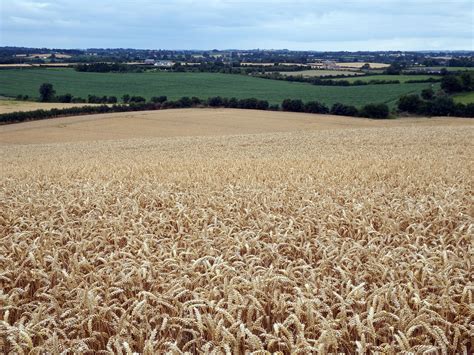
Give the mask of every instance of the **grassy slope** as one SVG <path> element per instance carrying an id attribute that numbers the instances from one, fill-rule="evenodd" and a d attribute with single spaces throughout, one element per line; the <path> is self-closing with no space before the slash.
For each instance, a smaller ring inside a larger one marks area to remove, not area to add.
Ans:
<path id="1" fill-rule="evenodd" d="M 375 85 L 360 87 L 338 87 L 316 86 L 303 83 L 293 83 L 282 81 L 275 81 L 239 75 L 204 73 L 145 73 L 139 74 L 131 73 L 123 74 L 105 73 L 82 73 L 69 69 L 30 69 L 26 70 L 16 69 L 0 71 L 0 94 L 14 96 L 21 94 L 36 97 L 40 85 L 45 82 L 52 83 L 58 94 L 70 93 L 79 97 L 85 97 L 89 94 L 115 96 L 120 97 L 125 94 L 138 95 L 148 98 L 161 95 L 167 95 L 169 99 L 176 99 L 185 96 L 197 96 L 203 98 L 214 96 L 245 98 L 254 97 L 267 100 L 273 103 L 279 103 L 286 98 L 299 98 L 305 101 L 316 100 L 323 102 L 329 105 L 338 102 L 359 106 L 369 103 L 385 102 L 392 104 L 403 94 L 420 91 L 430 84 L 380 85 Z"/>

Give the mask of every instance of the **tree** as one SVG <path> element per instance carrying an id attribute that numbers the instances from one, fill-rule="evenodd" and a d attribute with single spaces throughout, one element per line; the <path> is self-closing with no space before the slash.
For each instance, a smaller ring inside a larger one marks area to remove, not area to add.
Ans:
<path id="1" fill-rule="evenodd" d="M 472 78 L 470 73 L 463 73 L 460 78 L 461 81 L 463 86 L 464 91 L 471 91 L 473 88 L 474 81 Z"/>
<path id="2" fill-rule="evenodd" d="M 151 98 L 150 101 L 154 103 L 162 103 L 166 101 L 167 101 L 167 96 L 161 96 L 157 97 L 155 96 Z"/>
<path id="3" fill-rule="evenodd" d="M 452 93 L 459 92 L 463 90 L 463 85 L 459 77 L 458 77 L 454 75 L 447 75 L 442 78 L 441 83 L 441 87 L 444 91 L 448 93 Z"/>
<path id="4" fill-rule="evenodd" d="M 360 114 L 362 117 L 373 118 L 388 118 L 389 114 L 389 109 L 387 105 L 385 104 L 368 104 L 361 109 Z"/>
<path id="5" fill-rule="evenodd" d="M 357 116 L 358 114 L 358 109 L 355 107 L 350 105 L 346 105 L 339 103 L 335 103 L 332 107 L 330 113 L 334 115 L 349 116 Z"/>
<path id="6" fill-rule="evenodd" d="M 122 100 L 125 104 L 129 103 L 130 99 L 130 95 L 127 94 L 122 96 Z"/>
<path id="7" fill-rule="evenodd" d="M 212 97 L 208 99 L 208 105 L 211 107 L 218 107 L 222 106 L 223 102 L 222 98 L 219 96 L 215 97 Z"/>
<path id="8" fill-rule="evenodd" d="M 68 94 L 61 95 L 57 97 L 57 101 L 61 102 L 62 103 L 68 103 L 72 102 L 73 96 L 71 94 L 67 93 Z"/>
<path id="9" fill-rule="evenodd" d="M 304 111 L 308 113 L 316 113 L 327 114 L 329 111 L 328 107 L 316 101 L 309 101 L 311 102 L 307 102 L 304 107 Z"/>
<path id="10" fill-rule="evenodd" d="M 401 97 L 400 98 L 398 102 L 398 108 L 400 111 L 412 113 L 417 113 L 419 110 L 422 103 L 422 101 L 418 95 L 414 94 L 410 95 L 405 95 Z"/>
<path id="11" fill-rule="evenodd" d="M 55 91 L 52 84 L 48 83 L 44 83 L 40 86 L 39 90 L 40 96 L 40 101 L 43 102 L 48 102 L 52 100 L 56 92 Z"/>
<path id="12" fill-rule="evenodd" d="M 365 63 L 361 68 L 363 70 L 370 70 L 371 68 L 369 63 Z"/>
<path id="13" fill-rule="evenodd" d="M 399 63 L 392 63 L 385 71 L 386 74 L 391 75 L 398 75 L 401 73 L 402 69 L 402 65 Z"/>
<path id="14" fill-rule="evenodd" d="M 426 100 L 431 100 L 434 96 L 434 90 L 431 88 L 425 88 L 427 89 L 423 89 L 421 93 L 421 97 Z"/>
<path id="15" fill-rule="evenodd" d="M 298 100 L 286 99 L 282 102 L 282 108 L 284 111 L 297 112 L 303 112 L 304 110 L 304 105 L 302 101 L 303 100 L 296 99 Z"/>
<path id="16" fill-rule="evenodd" d="M 455 115 L 456 111 L 456 105 L 451 97 L 439 97 L 434 100 L 433 101 L 429 107 L 429 111 L 430 112 L 426 113 L 432 116 L 450 116 Z"/>

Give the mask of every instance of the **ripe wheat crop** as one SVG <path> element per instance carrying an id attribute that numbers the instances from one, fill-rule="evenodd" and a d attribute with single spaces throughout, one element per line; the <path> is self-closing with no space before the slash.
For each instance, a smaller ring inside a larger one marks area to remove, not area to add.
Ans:
<path id="1" fill-rule="evenodd" d="M 467 127 L 403 127 L 331 130 L 309 133 L 276 133 L 233 136 L 157 138 L 30 145 L 5 145 L 1 147 L 0 218 L 0 345 L 5 353 L 89 353 L 146 354 L 165 353 L 264 354 L 275 351 L 283 354 L 334 353 L 384 353 L 447 354 L 472 352 L 474 335 L 473 230 L 473 128 Z"/>

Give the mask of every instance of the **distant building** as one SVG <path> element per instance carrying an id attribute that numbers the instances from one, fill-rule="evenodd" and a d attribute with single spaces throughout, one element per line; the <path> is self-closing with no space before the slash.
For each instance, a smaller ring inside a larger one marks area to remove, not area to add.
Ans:
<path id="1" fill-rule="evenodd" d="M 153 59 L 145 59 L 144 64 L 149 65 L 153 65 L 155 64 L 155 60 Z"/>
<path id="2" fill-rule="evenodd" d="M 166 68 L 170 68 L 174 66 L 175 63 L 171 61 L 167 60 L 159 60 L 155 62 L 154 61 L 154 66 Z"/>
<path id="3" fill-rule="evenodd" d="M 308 64 L 310 65 L 312 69 L 320 69 L 331 70 L 335 70 L 339 69 L 339 68 L 338 64 L 334 61 L 325 60 L 323 61 L 319 61 L 312 63 Z"/>

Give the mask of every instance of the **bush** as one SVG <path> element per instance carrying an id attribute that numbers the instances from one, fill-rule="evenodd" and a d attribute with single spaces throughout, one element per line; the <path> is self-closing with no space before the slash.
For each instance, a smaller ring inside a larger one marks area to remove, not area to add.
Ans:
<path id="1" fill-rule="evenodd" d="M 56 98 L 58 102 L 64 103 L 68 103 L 72 102 L 73 98 L 73 96 L 71 94 L 67 93 L 68 94 L 61 95 Z"/>
<path id="2" fill-rule="evenodd" d="M 309 113 L 315 113 L 325 114 L 329 113 L 329 110 L 327 106 L 316 101 L 309 101 L 311 102 L 307 102 L 304 106 L 304 112 Z"/>
<path id="3" fill-rule="evenodd" d="M 424 112 L 421 112 L 430 116 L 450 116 L 455 115 L 459 112 L 459 107 L 457 108 L 452 98 L 443 96 L 444 97 L 438 97 L 427 105 Z"/>
<path id="4" fill-rule="evenodd" d="M 111 96 L 107 98 L 107 103 L 112 104 L 114 104 L 118 102 L 117 97 L 113 96 Z"/>
<path id="5" fill-rule="evenodd" d="M 425 88 L 427 89 L 423 89 L 421 93 L 421 97 L 426 100 L 431 100 L 434 96 L 434 90 L 431 88 Z"/>
<path id="6" fill-rule="evenodd" d="M 341 104 L 342 103 L 337 103 L 332 106 L 330 113 L 334 115 L 349 116 L 358 116 L 359 113 L 357 108 L 353 106 Z"/>
<path id="7" fill-rule="evenodd" d="M 384 119 L 389 117 L 389 109 L 387 105 L 385 104 L 368 104 L 363 107 L 360 112 L 360 116 L 370 118 Z"/>
<path id="8" fill-rule="evenodd" d="M 132 103 L 145 103 L 146 101 L 147 100 L 143 97 L 139 96 L 131 96 L 129 102 Z"/>
<path id="9" fill-rule="evenodd" d="M 219 96 L 215 97 L 212 97 L 207 100 L 207 102 L 208 106 L 213 107 L 221 107 L 223 103 L 223 101 L 221 97 Z"/>
<path id="10" fill-rule="evenodd" d="M 304 105 L 302 101 L 303 100 L 295 99 L 297 100 L 289 99 L 285 99 L 282 103 L 282 108 L 284 111 L 297 112 L 304 112 Z"/>
<path id="11" fill-rule="evenodd" d="M 154 103 L 162 103 L 166 101 L 167 101 L 167 96 L 161 96 L 157 97 L 155 96 L 151 98 L 150 101 Z"/>
<path id="12" fill-rule="evenodd" d="M 401 97 L 400 98 L 398 102 L 398 109 L 403 112 L 414 113 L 416 113 L 420 111 L 420 106 L 421 108 L 422 101 L 419 96 L 415 94 L 410 94 L 412 95 L 405 95 Z"/>

